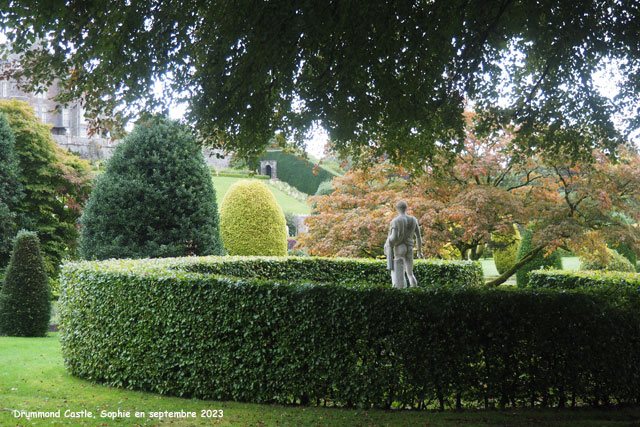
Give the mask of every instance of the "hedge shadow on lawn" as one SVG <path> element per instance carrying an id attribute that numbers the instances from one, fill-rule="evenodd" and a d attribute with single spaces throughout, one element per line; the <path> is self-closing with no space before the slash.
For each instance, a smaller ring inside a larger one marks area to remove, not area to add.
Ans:
<path id="1" fill-rule="evenodd" d="M 365 281 L 376 283 L 385 262 L 372 261 L 288 258 L 222 258 L 209 257 L 154 260 L 127 260 L 70 264 L 63 268 L 63 292 L 60 303 L 61 342 L 66 367 L 73 375 L 106 384 L 173 395 L 215 399 L 292 404 L 330 404 L 340 406 L 425 408 L 430 407 L 558 406 L 637 402 L 640 385 L 640 311 L 636 302 L 620 305 L 613 295 L 594 292 L 530 290 L 489 290 L 472 284 L 473 280 L 458 285 L 446 280 L 418 289 L 402 290 L 366 285 Z M 417 271 L 444 272 L 457 268 L 473 276 L 477 263 L 419 262 Z M 315 283 L 322 277 L 331 277 L 335 283 Z M 350 280 L 335 280 L 336 269 Z M 283 280 L 297 271 L 296 282 Z M 255 276 L 265 275 L 275 280 L 259 280 Z"/>

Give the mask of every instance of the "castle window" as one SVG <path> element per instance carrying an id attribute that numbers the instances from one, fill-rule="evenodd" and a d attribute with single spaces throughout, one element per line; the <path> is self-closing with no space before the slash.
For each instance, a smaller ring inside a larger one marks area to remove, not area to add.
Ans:
<path id="1" fill-rule="evenodd" d="M 67 108 L 63 108 L 62 113 L 62 126 L 68 128 L 69 126 L 69 111 Z"/>

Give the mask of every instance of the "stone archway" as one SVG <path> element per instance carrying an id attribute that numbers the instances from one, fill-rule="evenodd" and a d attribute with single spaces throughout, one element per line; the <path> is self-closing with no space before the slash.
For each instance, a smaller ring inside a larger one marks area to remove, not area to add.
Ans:
<path id="1" fill-rule="evenodd" d="M 269 176 L 270 179 L 277 179 L 277 160 L 261 160 L 260 163 L 259 174 Z"/>

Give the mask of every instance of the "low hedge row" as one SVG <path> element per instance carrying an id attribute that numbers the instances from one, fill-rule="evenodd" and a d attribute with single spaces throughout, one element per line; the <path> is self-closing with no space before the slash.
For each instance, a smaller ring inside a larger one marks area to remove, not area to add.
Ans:
<path id="1" fill-rule="evenodd" d="M 221 171 L 212 171 L 212 176 L 225 177 L 231 177 L 244 178 L 251 179 L 249 178 L 268 180 L 271 178 L 266 175 L 262 175 L 249 172 L 239 171 L 233 171 L 223 170 Z"/>
<path id="2" fill-rule="evenodd" d="M 339 406 L 420 408 L 436 406 L 557 406 L 636 402 L 640 396 L 640 311 L 637 306 L 621 305 L 608 296 L 595 292 L 487 289 L 478 287 L 450 287 L 400 290 L 379 286 L 297 283 L 231 277 L 204 273 L 203 265 L 216 266 L 210 259 L 191 259 L 88 262 L 66 265 L 62 273 L 63 289 L 59 309 L 62 350 L 66 365 L 71 374 L 110 385 L 182 396 L 258 402 L 335 404 Z M 230 263 L 242 266 L 241 258 Z"/>
<path id="3" fill-rule="evenodd" d="M 286 281 L 308 281 L 343 284 L 348 283 L 390 284 L 390 273 L 387 269 L 387 261 L 346 258 L 296 257 L 203 257 L 194 259 L 189 263 L 184 263 L 179 267 L 188 271 L 229 276 L 259 278 Z M 414 272 L 420 287 L 440 287 L 450 285 L 458 287 L 479 286 L 483 285 L 483 273 L 479 263 L 467 261 L 420 260 L 414 262 Z"/>
<path id="4" fill-rule="evenodd" d="M 529 285 L 531 288 L 544 289 L 560 289 L 564 290 L 575 289 L 581 289 L 620 290 L 624 289 L 631 290 L 635 289 L 640 291 L 640 274 L 634 273 L 611 271 L 574 271 L 552 270 L 537 270 L 529 273 Z"/>

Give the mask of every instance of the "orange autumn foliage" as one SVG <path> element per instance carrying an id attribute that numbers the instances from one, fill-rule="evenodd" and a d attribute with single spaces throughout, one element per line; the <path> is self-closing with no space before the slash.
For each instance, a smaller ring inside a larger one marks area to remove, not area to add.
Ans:
<path id="1" fill-rule="evenodd" d="M 465 150 L 452 162 L 447 162 L 435 169 L 426 169 L 419 177 L 383 161 L 362 170 L 353 170 L 333 181 L 334 191 L 331 195 L 313 197 L 314 211 L 307 219 L 308 232 L 299 237 L 298 248 L 320 256 L 381 257 L 389 223 L 396 213 L 394 207 L 397 201 L 404 200 L 409 204 L 409 213 L 418 218 L 423 234 L 423 253 L 428 257 L 468 256 L 476 259 L 485 245 L 491 245 L 491 233 L 506 232 L 515 224 L 525 226 L 534 223 L 534 245 L 544 245 L 548 251 L 561 247 L 581 252 L 604 252 L 604 242 L 613 239 L 640 250 L 640 230 L 633 225 L 640 217 L 640 157 L 631 149 L 619 148 L 617 162 L 596 151 L 590 163 L 570 164 L 569 160 L 560 156 L 523 158 L 513 151 L 510 144 L 511 134 L 504 132 L 497 137 L 482 140 L 469 133 L 465 143 Z"/>

